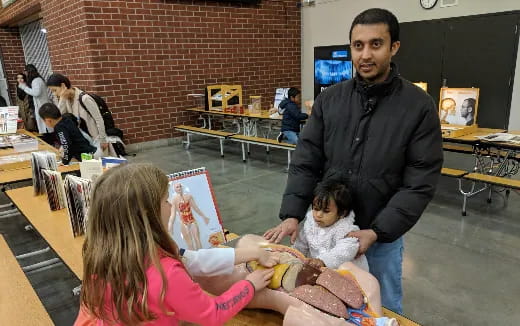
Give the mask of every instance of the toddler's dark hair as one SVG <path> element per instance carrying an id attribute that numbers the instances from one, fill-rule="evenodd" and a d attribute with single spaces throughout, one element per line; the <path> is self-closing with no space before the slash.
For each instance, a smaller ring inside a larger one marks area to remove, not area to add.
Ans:
<path id="1" fill-rule="evenodd" d="M 327 210 L 331 199 L 335 201 L 338 211 L 338 216 L 342 217 L 346 216 L 351 212 L 352 200 L 350 192 L 348 188 L 345 184 L 333 179 L 326 179 L 318 184 L 314 191 L 314 197 L 312 207 L 315 210 Z"/>

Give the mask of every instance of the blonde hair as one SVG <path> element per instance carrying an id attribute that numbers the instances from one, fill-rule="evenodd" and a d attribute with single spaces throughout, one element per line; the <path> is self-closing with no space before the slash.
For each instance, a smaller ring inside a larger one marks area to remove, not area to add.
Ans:
<path id="1" fill-rule="evenodd" d="M 159 271 L 162 279 L 161 302 L 163 302 L 168 284 L 160 261 L 161 257 L 168 256 L 180 260 L 178 247 L 167 232 L 161 220 L 161 202 L 168 191 L 168 179 L 162 171 L 152 165 L 144 164 L 128 164 L 108 170 L 96 180 L 89 210 L 87 232 L 83 248 L 84 276 L 81 301 L 91 314 L 97 318 L 108 322 L 112 321 L 128 325 L 135 325 L 158 318 L 148 309 L 148 283 L 145 271 L 152 265 Z M 107 298 L 111 305 L 106 305 Z M 163 313 L 167 313 L 162 306 Z"/>

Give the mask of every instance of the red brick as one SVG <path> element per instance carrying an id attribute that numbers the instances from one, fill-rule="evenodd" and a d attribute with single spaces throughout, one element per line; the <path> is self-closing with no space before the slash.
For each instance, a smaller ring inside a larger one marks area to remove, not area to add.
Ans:
<path id="1" fill-rule="evenodd" d="M 301 37 L 300 11 L 297 7 L 298 0 L 264 1 L 258 5 L 232 4 L 221 2 L 181 2 L 148 0 L 130 1 L 72 0 L 68 1 L 48 0 L 19 0 L 0 12 L 0 26 L 4 23 L 40 7 L 46 28 L 53 71 L 66 74 L 74 85 L 105 97 L 114 114 L 118 126 L 124 130 L 126 139 L 132 143 L 181 135 L 171 128 L 177 123 L 195 123 L 197 116 L 182 110 L 193 105 L 187 93 L 201 93 L 206 85 L 221 83 L 242 84 L 244 91 L 244 101 L 248 103 L 250 95 L 261 95 L 264 107 L 273 102 L 275 87 L 300 86 Z M 12 92 L 14 92 L 14 74 L 24 68 L 23 55 L 17 28 L 0 28 L 0 43 Z M 66 31 L 62 26 L 70 26 Z"/>

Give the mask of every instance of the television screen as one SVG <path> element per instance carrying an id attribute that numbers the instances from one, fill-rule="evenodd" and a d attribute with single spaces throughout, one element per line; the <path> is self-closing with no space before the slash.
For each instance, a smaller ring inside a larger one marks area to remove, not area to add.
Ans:
<path id="1" fill-rule="evenodd" d="M 350 61 L 331 60 L 317 59 L 315 62 L 315 82 L 321 85 L 329 85 L 341 82 L 352 78 L 352 62 Z"/>

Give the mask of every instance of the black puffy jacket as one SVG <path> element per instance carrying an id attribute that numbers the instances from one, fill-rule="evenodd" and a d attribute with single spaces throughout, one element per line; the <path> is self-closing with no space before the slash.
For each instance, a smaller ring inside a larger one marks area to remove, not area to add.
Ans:
<path id="1" fill-rule="evenodd" d="M 280 219 L 295 217 L 302 221 L 312 200 L 313 189 L 322 178 L 335 178 L 344 181 L 351 190 L 356 221 L 361 229 L 373 229 L 378 236 L 378 242 L 392 242 L 404 234 L 416 223 L 434 194 L 443 160 L 441 131 L 436 105 L 428 94 L 399 76 L 396 67 L 392 64 L 392 71 L 388 79 L 383 83 L 370 86 L 357 79 L 346 81 L 328 88 L 317 97 L 312 113 L 300 137 L 290 166 L 287 184 L 280 211 Z"/>
<path id="2" fill-rule="evenodd" d="M 282 122 L 281 131 L 289 131 L 300 132 L 300 125 L 302 120 L 306 120 L 309 116 L 305 113 L 302 113 L 301 110 L 296 103 L 288 99 L 284 99 L 279 106 L 279 110 L 283 115 Z"/>

